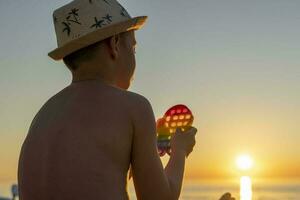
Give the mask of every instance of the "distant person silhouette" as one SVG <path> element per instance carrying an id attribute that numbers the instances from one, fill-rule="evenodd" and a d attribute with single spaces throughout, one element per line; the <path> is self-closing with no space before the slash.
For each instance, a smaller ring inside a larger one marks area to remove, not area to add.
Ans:
<path id="1" fill-rule="evenodd" d="M 235 200 L 234 196 L 233 198 L 230 193 L 226 193 L 218 200 Z"/>
<path id="2" fill-rule="evenodd" d="M 15 198 L 18 197 L 19 193 L 18 190 L 18 186 L 15 184 L 14 183 L 11 187 L 12 199 L 13 200 L 17 199 Z"/>

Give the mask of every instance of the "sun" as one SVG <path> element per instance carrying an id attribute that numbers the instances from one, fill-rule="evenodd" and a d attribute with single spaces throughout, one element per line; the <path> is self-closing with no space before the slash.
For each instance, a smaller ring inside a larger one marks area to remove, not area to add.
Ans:
<path id="1" fill-rule="evenodd" d="M 249 155 L 245 154 L 241 155 L 239 155 L 236 159 L 236 164 L 238 168 L 238 169 L 243 170 L 250 170 L 252 168 L 253 164 L 253 160 Z"/>

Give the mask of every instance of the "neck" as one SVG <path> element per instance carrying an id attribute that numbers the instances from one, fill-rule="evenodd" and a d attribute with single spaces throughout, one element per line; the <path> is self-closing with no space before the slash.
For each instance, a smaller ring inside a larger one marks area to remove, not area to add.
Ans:
<path id="1" fill-rule="evenodd" d="M 81 63 L 80 67 L 75 71 L 72 72 L 72 83 L 74 83 L 84 81 L 90 81 L 97 80 L 97 82 L 101 82 L 108 85 L 116 87 L 118 87 L 114 71 L 114 67 L 110 64 L 107 64 L 103 63 L 105 61 L 102 61 L 102 63 L 98 62 L 96 63 Z"/>
<path id="2" fill-rule="evenodd" d="M 116 86 L 116 84 L 114 80 L 110 78 L 106 77 L 102 77 L 98 75 L 92 74 L 83 74 L 79 75 L 77 74 L 73 74 L 72 83 L 75 83 L 83 81 L 91 81 L 95 80 L 99 81 L 108 85 L 115 86 Z"/>

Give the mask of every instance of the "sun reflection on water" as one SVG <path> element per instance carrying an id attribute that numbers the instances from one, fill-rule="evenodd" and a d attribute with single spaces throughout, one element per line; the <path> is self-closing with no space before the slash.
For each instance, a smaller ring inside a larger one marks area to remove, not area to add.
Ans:
<path id="1" fill-rule="evenodd" d="M 240 179 L 240 200 L 252 200 L 252 182 L 250 177 L 248 176 L 242 176 Z"/>

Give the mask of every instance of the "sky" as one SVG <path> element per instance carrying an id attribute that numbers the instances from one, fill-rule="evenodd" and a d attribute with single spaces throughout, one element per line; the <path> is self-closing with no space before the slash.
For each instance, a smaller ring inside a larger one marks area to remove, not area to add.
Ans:
<path id="1" fill-rule="evenodd" d="M 186 104 L 192 111 L 195 117 L 194 126 L 198 128 L 197 141 L 194 151 L 187 160 L 185 177 L 191 179 L 230 177 L 239 174 L 234 164 L 237 155 L 246 153 L 252 156 L 254 163 L 251 175 L 262 177 L 300 177 L 300 122 L 300 62 L 299 58 L 300 34 L 300 1 L 262 0 L 243 1 L 233 0 L 191 0 L 187 1 L 171 0 L 160 1 L 156 0 L 120 0 L 131 16 L 147 15 L 149 19 L 145 27 L 135 33 L 138 44 L 136 56 L 137 64 L 134 80 L 129 90 L 144 95 L 151 102 L 156 118 L 161 117 L 170 106 L 180 103 Z M 0 0 L 0 152 L 0 181 L 15 181 L 20 148 L 33 118 L 42 105 L 52 96 L 70 84 L 71 75 L 63 63 L 51 60 L 46 54 L 57 47 L 52 17 L 53 10 L 69 2 L 65 0 L 20 0 L 16 1 Z"/>

